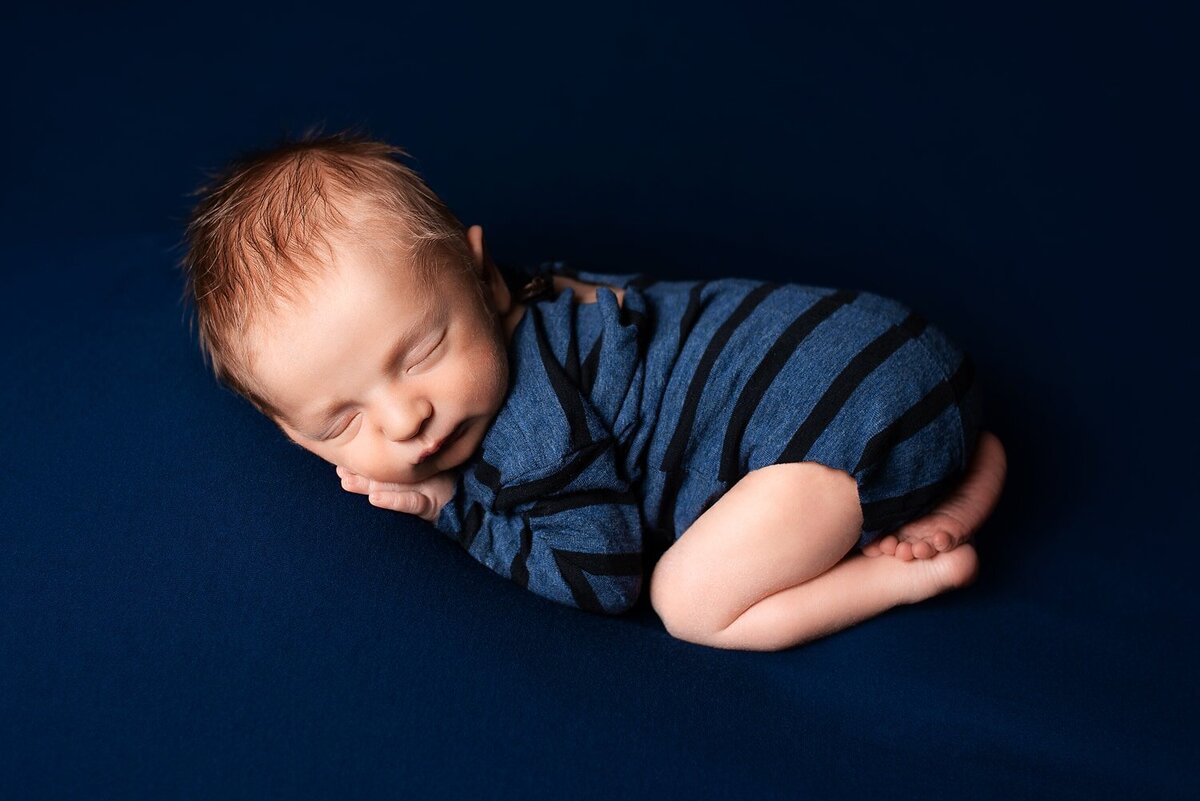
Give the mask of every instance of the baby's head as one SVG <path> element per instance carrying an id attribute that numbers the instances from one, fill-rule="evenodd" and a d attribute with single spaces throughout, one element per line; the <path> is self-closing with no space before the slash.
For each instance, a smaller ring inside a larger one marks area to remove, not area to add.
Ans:
<path id="1" fill-rule="evenodd" d="M 187 250 L 181 262 L 199 326 L 199 343 L 217 378 L 271 419 L 290 440 L 332 463 L 380 481 L 414 483 L 460 464 L 474 452 L 504 399 L 508 382 L 507 345 L 514 319 L 520 313 L 499 270 L 487 255 L 480 226 L 466 230 L 424 182 L 392 156 L 407 154 L 399 148 L 345 133 L 321 137 L 310 136 L 238 158 L 195 193 L 201 196 L 187 223 Z M 455 438 L 423 461 L 422 454 L 452 433 Z"/>

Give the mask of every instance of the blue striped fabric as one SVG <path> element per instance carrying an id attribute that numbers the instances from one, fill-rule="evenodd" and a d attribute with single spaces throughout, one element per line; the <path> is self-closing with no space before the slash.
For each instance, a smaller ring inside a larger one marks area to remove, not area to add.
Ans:
<path id="1" fill-rule="evenodd" d="M 745 473 L 768 464 L 811 460 L 853 474 L 865 515 L 860 547 L 930 510 L 960 479 L 973 453 L 981 420 L 981 400 L 970 357 L 905 305 L 872 293 L 738 278 L 703 281 L 656 281 L 643 275 L 582 272 L 555 261 L 540 268 L 582 280 L 625 288 L 623 304 L 607 289 L 598 289 L 596 303 L 578 304 L 572 290 L 531 301 L 509 344 L 510 391 L 475 455 L 460 470 L 456 495 L 442 510 L 436 526 L 493 571 L 552 601 L 596 612 L 616 614 L 632 607 L 656 558 Z"/>

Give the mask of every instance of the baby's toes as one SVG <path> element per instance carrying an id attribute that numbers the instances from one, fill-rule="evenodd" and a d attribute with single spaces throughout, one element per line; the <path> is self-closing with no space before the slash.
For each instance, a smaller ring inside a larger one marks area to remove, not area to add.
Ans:
<path id="1" fill-rule="evenodd" d="M 938 553 L 934 546 L 925 541 L 919 541 L 911 544 L 911 552 L 914 557 L 920 559 L 926 559 L 931 557 Z"/>
<path id="2" fill-rule="evenodd" d="M 889 555 L 895 555 L 897 546 L 899 542 L 898 538 L 892 534 L 888 534 L 880 539 L 877 543 L 882 553 Z"/>
<path id="3" fill-rule="evenodd" d="M 913 551 L 912 544 L 906 541 L 902 541 L 897 544 L 894 555 L 898 558 L 904 561 L 909 561 L 913 559 Z"/>
<path id="4" fill-rule="evenodd" d="M 861 551 L 865 556 L 872 557 L 883 555 L 883 553 L 879 546 L 877 541 L 861 548 Z"/>

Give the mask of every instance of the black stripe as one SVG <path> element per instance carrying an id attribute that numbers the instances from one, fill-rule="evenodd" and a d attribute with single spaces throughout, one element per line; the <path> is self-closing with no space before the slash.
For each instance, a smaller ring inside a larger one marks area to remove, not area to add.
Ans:
<path id="1" fill-rule="evenodd" d="M 696 283 L 689 289 L 688 304 L 680 320 L 679 326 L 677 359 L 682 352 L 695 325 L 708 303 L 702 302 L 702 294 L 709 282 L 703 281 Z M 674 533 L 674 509 L 678 493 L 684 477 L 678 470 L 666 474 L 659 512 L 659 516 L 655 526 L 657 530 Z"/>
<path id="2" fill-rule="evenodd" d="M 565 374 L 564 370 L 554 353 L 545 330 L 541 311 L 535 306 L 530 306 L 526 313 L 531 314 L 543 368 L 554 390 L 568 424 L 570 432 L 569 450 L 576 450 L 584 447 L 592 442 L 592 437 L 588 428 L 586 415 L 577 384 Z"/>
<path id="3" fill-rule="evenodd" d="M 878 432 L 869 440 L 853 470 L 855 475 L 881 462 L 884 456 L 894 448 L 914 435 L 935 420 L 953 400 L 953 393 L 948 382 L 942 380 L 917 403 L 912 406 L 890 424 Z"/>
<path id="4" fill-rule="evenodd" d="M 857 474 L 878 464 L 891 449 L 910 438 L 943 413 L 944 409 L 952 403 L 956 403 L 963 397 L 964 387 L 969 386 L 973 369 L 968 359 L 963 361 L 955 375 L 949 380 L 942 380 L 922 399 L 889 425 L 873 436 L 866 446 L 853 472 Z"/>
<path id="5" fill-rule="evenodd" d="M 580 609 L 592 612 L 605 612 L 584 573 L 612 576 L 621 575 L 639 575 L 643 572 L 641 553 L 592 553 L 553 549 L 551 551 L 561 577 L 570 590 L 577 605 Z"/>
<path id="6" fill-rule="evenodd" d="M 478 502 L 472 502 L 463 520 L 462 527 L 458 535 L 458 541 L 465 549 L 470 550 L 476 537 L 482 526 L 484 518 L 484 509 Z"/>
<path id="7" fill-rule="evenodd" d="M 506 510 L 526 502 L 537 501 L 547 496 L 560 492 L 568 486 L 593 462 L 609 448 L 614 446 L 614 440 L 606 438 L 583 447 L 576 455 L 572 462 L 562 467 L 555 473 L 540 479 L 500 489 L 497 493 L 494 502 L 495 509 Z"/>
<path id="8" fill-rule="evenodd" d="M 677 470 L 682 462 L 685 449 L 691 435 L 699 405 L 709 376 L 723 350 L 736 330 L 769 295 L 781 287 L 776 283 L 764 282 L 745 295 L 739 304 L 713 335 L 693 375 L 670 442 L 660 467 L 661 471 L 670 472 Z"/>
<path id="9" fill-rule="evenodd" d="M 753 414 L 776 377 L 800 345 L 818 325 L 843 306 L 851 303 L 859 295 L 857 291 L 839 290 L 830 295 L 820 298 L 796 318 L 779 337 L 759 363 L 739 395 L 726 430 L 719 463 L 718 479 L 727 483 L 735 482 L 743 473 L 739 456 L 745 431 Z"/>
<path id="10" fill-rule="evenodd" d="M 528 589 L 529 578 L 528 567 L 528 560 L 532 546 L 532 532 L 527 515 L 523 517 L 523 527 L 520 533 L 520 542 L 518 550 L 515 554 L 509 568 L 510 579 L 524 589 Z"/>
<path id="11" fill-rule="evenodd" d="M 708 305 L 701 302 L 702 292 L 708 286 L 709 282 L 705 281 L 694 284 L 689 291 L 688 304 L 680 320 L 678 339 L 681 351 L 702 311 Z"/>
<path id="12" fill-rule="evenodd" d="M 481 456 L 477 461 L 474 467 L 476 479 L 483 485 L 491 489 L 493 493 L 497 492 L 501 484 L 501 478 L 499 469 L 493 465 Z"/>
<path id="13" fill-rule="evenodd" d="M 592 398 L 596 375 L 603 345 L 604 331 L 601 330 L 597 339 L 581 367 L 580 381 L 584 393 L 587 397 Z"/>
<path id="14" fill-rule="evenodd" d="M 606 489 L 596 489 L 587 491 L 565 494 L 539 501 L 527 512 L 530 517 L 553 515 L 570 509 L 600 505 L 631 505 L 636 506 L 639 502 L 637 494 L 631 491 L 621 491 Z"/>
<path id="15" fill-rule="evenodd" d="M 623 327 L 634 326 L 636 331 L 636 336 L 635 340 L 638 360 L 642 361 L 646 358 L 652 334 L 651 326 L 646 323 L 646 315 L 642 312 L 627 305 L 621 305 L 619 315 L 619 322 Z"/>
<path id="16" fill-rule="evenodd" d="M 829 386 L 777 459 L 779 463 L 803 462 L 814 444 L 862 381 L 905 342 L 919 335 L 927 324 L 917 313 L 910 313 L 904 321 L 890 327 L 853 357 Z"/>
<path id="17" fill-rule="evenodd" d="M 593 575 L 637 575 L 641 573 L 641 561 L 639 552 L 607 552 L 599 553 L 552 549 L 556 556 L 561 556 L 569 560 L 583 570 Z"/>
<path id="18" fill-rule="evenodd" d="M 645 319 L 645 314 L 641 311 L 632 307 L 627 304 L 622 303 L 618 308 L 618 322 L 624 327 L 634 326 L 639 328 L 642 327 Z"/>
<path id="19" fill-rule="evenodd" d="M 862 504 L 864 518 L 863 531 L 893 531 L 911 520 L 921 516 L 928 511 L 961 481 L 961 474 L 953 473 L 934 483 L 909 492 L 903 495 Z"/>
<path id="20" fill-rule="evenodd" d="M 584 611 L 600 613 L 605 612 L 593 589 L 579 566 L 575 564 L 562 552 L 551 548 L 551 553 L 560 576 L 568 588 L 577 607 Z"/>

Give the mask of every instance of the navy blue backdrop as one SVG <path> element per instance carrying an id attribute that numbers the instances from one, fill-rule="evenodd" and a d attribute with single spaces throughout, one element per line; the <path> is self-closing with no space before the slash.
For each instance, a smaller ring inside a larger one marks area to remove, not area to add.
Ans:
<path id="1" fill-rule="evenodd" d="M 1131 4 L 823 4 L 379 5 L 187 7 L 130 2 L 0 11 L 5 124 L 0 132 L 0 455 L 8 479 L 0 491 L 0 796 L 19 798 L 525 794 L 578 798 L 625 796 L 810 798 L 1198 797 L 1194 568 L 1196 342 L 1190 281 L 1195 265 L 1196 11 Z M 231 156 L 317 124 L 360 127 L 413 153 L 411 162 L 467 225 L 482 224 L 497 260 L 521 265 L 559 257 L 587 269 L 692 278 L 738 275 L 871 290 L 907 302 L 971 352 L 985 390 L 985 423 L 1007 446 L 1010 476 L 999 508 L 977 537 L 982 572 L 974 586 L 886 614 L 811 645 L 778 653 L 723 652 L 670 639 L 646 602 L 627 617 L 605 618 L 550 604 L 491 574 L 430 528 L 341 491 L 332 467 L 300 450 L 206 373 L 187 325 L 175 262 L 190 190 Z"/>

